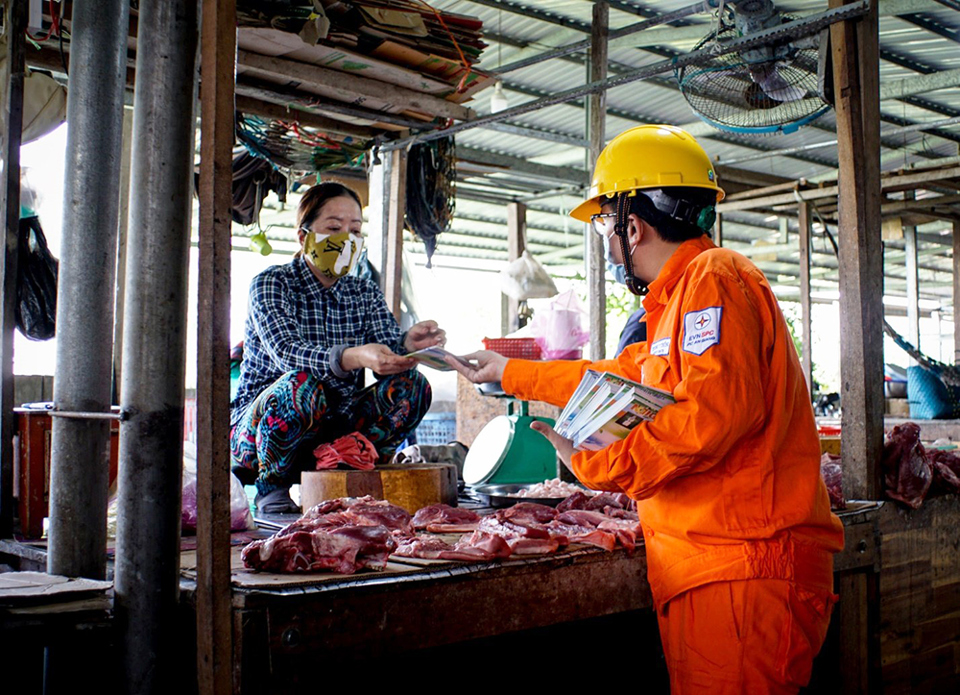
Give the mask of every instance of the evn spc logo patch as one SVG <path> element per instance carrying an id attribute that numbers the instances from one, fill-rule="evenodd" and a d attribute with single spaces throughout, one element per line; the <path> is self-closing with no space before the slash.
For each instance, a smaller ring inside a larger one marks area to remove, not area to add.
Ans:
<path id="1" fill-rule="evenodd" d="M 711 346 L 720 343 L 720 327 L 722 312 L 722 307 L 709 307 L 701 310 L 685 313 L 684 318 L 684 334 L 682 348 L 686 352 L 697 355 L 701 355 Z"/>

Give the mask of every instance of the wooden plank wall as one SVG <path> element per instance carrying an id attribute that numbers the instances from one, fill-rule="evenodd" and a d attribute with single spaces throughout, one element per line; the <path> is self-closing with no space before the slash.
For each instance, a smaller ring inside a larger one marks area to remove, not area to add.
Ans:
<path id="1" fill-rule="evenodd" d="M 882 568 L 880 575 L 880 632 L 883 691 L 885 695 L 944 693 L 960 693 L 960 497 L 951 496 L 928 499 L 918 511 L 906 511 L 890 501 L 882 511 L 880 521 Z"/>

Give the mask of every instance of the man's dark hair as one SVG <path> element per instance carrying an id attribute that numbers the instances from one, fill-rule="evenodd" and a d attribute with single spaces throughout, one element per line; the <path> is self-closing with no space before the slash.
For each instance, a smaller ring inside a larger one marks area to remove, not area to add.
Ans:
<path id="1" fill-rule="evenodd" d="M 687 220 L 678 219 L 657 208 L 649 196 L 642 190 L 637 190 L 635 196 L 630 197 L 630 213 L 635 214 L 655 228 L 662 240 L 670 242 L 681 242 L 700 237 L 705 234 L 710 236 L 710 231 L 697 225 L 697 221 L 700 211 L 715 207 L 717 191 L 711 189 L 688 187 L 665 187 L 660 190 L 676 201 L 682 201 L 680 206 L 687 215 Z"/>

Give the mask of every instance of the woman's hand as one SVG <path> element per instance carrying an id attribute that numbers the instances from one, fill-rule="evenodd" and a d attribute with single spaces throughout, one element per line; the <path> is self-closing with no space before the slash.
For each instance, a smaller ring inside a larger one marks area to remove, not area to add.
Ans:
<path id="1" fill-rule="evenodd" d="M 552 427 L 546 423 L 539 420 L 534 420 L 530 425 L 530 427 L 545 437 L 553 445 L 557 452 L 558 456 L 566 467 L 573 473 L 571 462 L 573 454 L 576 453 L 572 440 L 566 438 L 556 433 Z"/>
<path id="2" fill-rule="evenodd" d="M 476 363 L 476 367 L 467 367 L 459 361 L 452 358 L 446 358 L 446 363 L 474 383 L 482 383 L 497 382 L 501 380 L 508 360 L 509 359 L 495 352 L 483 350 L 462 357 L 472 363 Z"/>
<path id="3" fill-rule="evenodd" d="M 417 364 L 414 359 L 397 355 L 386 346 L 381 344 L 372 343 L 345 349 L 341 356 L 341 366 L 345 372 L 363 368 L 368 368 L 378 374 L 389 375 L 397 374 L 413 368 Z"/>
<path id="4" fill-rule="evenodd" d="M 416 324 L 409 329 L 404 339 L 404 346 L 408 352 L 412 352 L 429 347 L 438 346 L 442 346 L 446 343 L 445 331 L 439 328 L 437 321 L 427 320 Z"/>

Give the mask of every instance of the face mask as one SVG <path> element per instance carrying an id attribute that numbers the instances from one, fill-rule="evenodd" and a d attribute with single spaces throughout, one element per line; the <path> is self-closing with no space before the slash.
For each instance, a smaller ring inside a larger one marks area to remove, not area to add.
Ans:
<path id="1" fill-rule="evenodd" d="M 616 282 L 622 285 L 626 285 L 626 274 L 625 267 L 620 264 L 615 264 L 608 261 L 606 265 L 607 270 L 610 272 Z"/>
<path id="2" fill-rule="evenodd" d="M 331 234 L 314 233 L 303 229 L 305 235 L 303 251 L 305 255 L 321 274 L 331 279 L 337 279 L 347 274 L 358 262 L 363 245 L 363 238 L 347 232 L 340 232 Z"/>
<path id="3" fill-rule="evenodd" d="M 604 255 L 607 269 L 611 272 L 616 282 L 620 284 L 626 284 L 626 271 L 624 265 L 617 263 L 614 259 L 611 246 L 610 239 L 607 235 L 603 235 Z"/>

